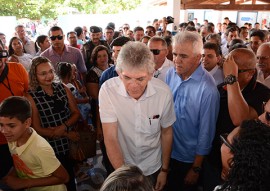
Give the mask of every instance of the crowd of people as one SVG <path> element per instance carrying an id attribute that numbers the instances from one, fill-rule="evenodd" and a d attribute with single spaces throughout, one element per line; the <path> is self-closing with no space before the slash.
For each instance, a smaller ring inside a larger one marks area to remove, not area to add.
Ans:
<path id="1" fill-rule="evenodd" d="M 270 34 L 268 30 L 262 30 L 259 23 L 255 23 L 253 28 L 248 22 L 243 26 L 238 26 L 226 17 L 223 22 L 215 24 L 205 20 L 202 26 L 196 20 L 179 24 L 179 30 L 174 36 L 167 30 L 168 18 L 154 20 L 152 25 L 145 27 L 137 26 L 132 30 L 127 22 L 117 31 L 114 23 L 110 22 L 104 30 L 98 26 L 84 27 L 79 26 L 65 33 L 60 26 L 52 26 L 47 34 L 39 35 L 34 42 L 28 38 L 23 24 L 15 27 L 15 35 L 7 46 L 5 34 L 0 33 L 0 190 L 7 191 L 20 190 L 77 191 L 74 170 L 75 161 L 70 157 L 71 143 L 81 140 L 76 128 L 79 122 L 86 126 L 90 123 L 94 126 L 103 156 L 103 163 L 108 176 L 100 190 L 109 191 L 129 190 L 190 191 L 265 191 L 270 190 L 270 106 Z"/>

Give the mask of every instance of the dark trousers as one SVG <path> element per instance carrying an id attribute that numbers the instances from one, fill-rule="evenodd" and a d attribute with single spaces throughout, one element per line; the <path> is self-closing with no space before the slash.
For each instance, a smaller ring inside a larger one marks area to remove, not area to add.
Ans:
<path id="1" fill-rule="evenodd" d="M 213 191 L 216 186 L 218 185 L 222 185 L 223 183 L 221 177 L 221 170 L 216 167 L 209 162 L 209 161 L 206 157 L 203 163 L 203 190 L 206 191 Z"/>
<path id="2" fill-rule="evenodd" d="M 178 161 L 174 159 L 171 159 L 170 162 L 170 170 L 168 176 L 168 180 L 166 188 L 166 191 L 196 191 L 197 189 L 197 185 L 186 185 L 184 182 L 184 180 L 187 174 L 191 167 L 192 167 L 193 163 L 186 163 Z"/>
<path id="3" fill-rule="evenodd" d="M 68 173 L 70 178 L 68 183 L 66 183 L 67 190 L 70 191 L 76 191 L 75 177 L 74 170 L 73 168 L 75 163 L 71 159 L 69 155 L 70 154 L 62 154 L 60 155 L 56 155 L 56 156 L 63 166 L 67 171 Z"/>
<path id="4" fill-rule="evenodd" d="M 13 161 L 7 144 L 2 144 L 4 145 L 0 145 L 0 190 L 6 191 L 10 191 L 11 190 L 8 186 L 1 182 L 1 179 L 6 176 L 12 167 L 13 165 Z"/>
<path id="5" fill-rule="evenodd" d="M 0 179 L 7 175 L 9 171 L 13 165 L 13 161 L 7 144 L 2 144 L 4 145 L 0 145 Z"/>

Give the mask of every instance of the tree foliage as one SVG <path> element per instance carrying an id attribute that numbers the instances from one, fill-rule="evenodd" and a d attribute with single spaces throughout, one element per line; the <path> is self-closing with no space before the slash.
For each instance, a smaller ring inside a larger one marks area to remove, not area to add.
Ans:
<path id="1" fill-rule="evenodd" d="M 20 18 L 39 19 L 42 17 L 49 18 L 54 18 L 60 15 L 66 14 L 70 13 L 70 9 L 72 8 L 76 10 L 80 13 L 87 14 L 109 14 L 118 13 L 124 10 L 131 10 L 137 7 L 141 2 L 141 0 L 131 0 L 133 1 L 127 0 L 75 0 L 77 1 L 71 0 L 0 0 L 0 16 L 16 16 L 19 20 Z"/>

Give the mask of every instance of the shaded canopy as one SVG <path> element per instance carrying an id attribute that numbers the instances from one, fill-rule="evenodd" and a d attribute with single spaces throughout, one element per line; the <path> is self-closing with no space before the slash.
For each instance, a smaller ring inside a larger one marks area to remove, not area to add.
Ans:
<path id="1" fill-rule="evenodd" d="M 240 0 L 180 0 L 181 4 L 181 9 L 204 9 L 225 10 L 232 10 L 239 11 L 237 10 L 256 11 L 269 11 L 270 9 L 270 1 L 268 0 Z M 153 5 L 157 5 L 161 6 L 167 4 L 167 0 L 150 0 L 150 1 Z"/>

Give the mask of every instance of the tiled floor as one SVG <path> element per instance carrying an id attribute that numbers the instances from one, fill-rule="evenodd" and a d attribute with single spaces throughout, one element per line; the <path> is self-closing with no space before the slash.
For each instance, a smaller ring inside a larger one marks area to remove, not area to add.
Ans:
<path id="1" fill-rule="evenodd" d="M 75 173 L 76 177 L 77 187 L 77 191 L 98 191 L 102 184 L 106 178 L 106 171 L 102 163 L 102 154 L 100 148 L 99 150 L 99 145 L 97 142 L 97 154 L 96 156 L 92 158 L 87 158 L 89 159 L 81 164 L 78 164 L 78 166 Z"/>

